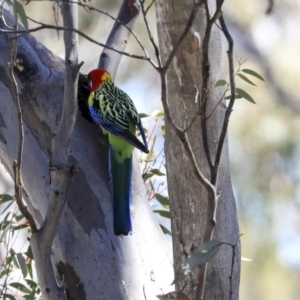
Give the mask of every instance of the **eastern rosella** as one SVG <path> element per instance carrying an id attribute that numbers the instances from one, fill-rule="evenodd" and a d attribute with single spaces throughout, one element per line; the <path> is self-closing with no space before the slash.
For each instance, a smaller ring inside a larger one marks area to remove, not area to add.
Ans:
<path id="1" fill-rule="evenodd" d="M 132 229 L 130 214 L 131 182 L 132 172 L 132 158 L 133 148 L 135 147 L 144 152 L 149 153 L 144 131 L 141 122 L 140 118 L 133 102 L 127 94 L 121 90 L 115 85 L 111 76 L 105 69 L 96 69 L 87 74 L 91 84 L 91 90 L 88 102 L 90 112 L 94 123 L 100 125 L 104 134 L 108 134 L 109 146 L 109 170 L 113 199 L 114 229 L 115 235 L 127 235 Z M 139 129 L 143 140 L 144 144 L 139 141 L 135 135 L 137 127 Z"/>

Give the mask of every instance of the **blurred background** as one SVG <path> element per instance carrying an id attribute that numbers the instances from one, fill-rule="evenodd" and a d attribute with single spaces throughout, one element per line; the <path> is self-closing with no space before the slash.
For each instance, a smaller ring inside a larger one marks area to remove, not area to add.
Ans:
<path id="1" fill-rule="evenodd" d="M 226 0 L 223 7 L 225 19 L 235 43 L 235 64 L 242 59 L 248 59 L 241 67 L 255 70 L 264 77 L 265 82 L 251 78 L 257 87 L 250 85 L 237 77 L 236 82 L 237 86 L 247 91 L 256 101 L 255 105 L 243 99 L 237 100 L 230 122 L 229 133 L 229 142 L 232 178 L 238 208 L 240 231 L 245 233 L 242 237 L 242 266 L 240 300 L 265 300 L 300 299 L 300 146 L 300 8 L 300 1 L 294 0 L 276 1 L 270 14 L 266 14 L 268 1 L 255 0 L 251 1 Z M 153 111 L 161 110 L 159 77 L 149 63 L 123 56 L 116 79 L 117 84 L 130 95 L 136 104 L 138 111 L 153 115 Z M 104 44 L 114 22 L 106 16 L 79 8 L 80 30 Z M 51 3 L 31 1 L 26 7 L 27 15 L 44 23 L 55 24 L 55 16 L 60 24 L 61 17 Z M 102 48 L 80 38 L 79 59 L 85 62 L 82 69 L 86 73 L 97 66 Z M 62 32 L 44 30 L 34 34 L 38 40 L 63 59 L 64 53 Z M 134 30 L 145 47 L 150 56 L 154 58 L 154 52 L 148 38 L 143 19 L 139 18 Z M 101 0 L 87 3 L 112 14 L 116 18 L 121 0 L 109 1 Z M 142 54 L 141 50 L 132 36 L 126 49 L 128 53 Z M 11 182 L 4 176 L 1 180 L 0 193 L 12 193 Z M 156 39 L 155 11 L 153 6 L 148 13 L 148 18 L 152 32 Z M 157 154 L 161 151 L 163 144 L 162 132 L 156 130 L 159 137 L 155 147 Z M 146 118 L 143 125 L 151 130 L 156 122 L 151 118 Z M 226 52 L 227 46 L 224 39 L 224 60 L 226 66 Z M 165 226 L 169 228 L 169 222 L 158 216 Z M 228 80 L 227 69 L 223 78 Z M 30 23 L 31 28 L 37 25 Z M 146 6 L 152 1 L 147 0 Z"/>

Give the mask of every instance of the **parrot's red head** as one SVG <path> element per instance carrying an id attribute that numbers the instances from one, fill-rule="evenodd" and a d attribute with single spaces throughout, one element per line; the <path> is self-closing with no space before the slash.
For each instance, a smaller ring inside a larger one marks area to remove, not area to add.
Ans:
<path id="1" fill-rule="evenodd" d="M 108 79 L 112 80 L 112 78 L 110 74 L 104 69 L 94 69 L 96 70 L 92 70 L 88 75 L 91 85 L 91 92 L 95 91 L 97 89 Z"/>

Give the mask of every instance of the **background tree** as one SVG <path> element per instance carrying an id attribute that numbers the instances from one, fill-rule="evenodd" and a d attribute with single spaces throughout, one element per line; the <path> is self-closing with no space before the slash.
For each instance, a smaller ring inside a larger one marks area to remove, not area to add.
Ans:
<path id="1" fill-rule="evenodd" d="M 185 259 L 202 243 L 213 239 L 233 245 L 223 245 L 218 254 L 208 266 L 207 277 L 207 284 L 204 292 L 205 270 L 204 266 L 192 276 L 183 281 L 178 283 L 178 287 L 190 295 L 196 286 L 195 299 L 238 299 L 240 249 L 239 251 L 239 234 L 235 203 L 230 180 L 227 141 L 225 139 L 225 145 L 221 157 L 218 157 L 222 140 L 222 131 L 226 125 L 223 119 L 227 117 L 225 104 L 217 106 L 223 92 L 220 88 L 215 87 L 216 82 L 224 77 L 222 67 L 222 48 L 220 32 L 214 23 L 219 15 L 222 2 L 217 2 L 218 8 L 214 1 L 203 2 L 203 7 L 207 5 L 208 9 L 202 8 L 187 37 L 176 53 L 170 70 L 167 76 L 167 89 L 170 112 L 173 121 L 166 119 L 166 140 L 165 147 L 168 185 L 171 208 L 175 270 L 178 272 Z M 183 1 L 174 6 L 171 1 L 159 1 L 160 9 L 157 9 L 158 33 L 163 62 L 167 60 L 169 49 L 175 47 L 180 35 L 184 30 L 189 19 L 191 1 Z M 195 165 L 204 174 L 205 178 L 213 187 L 199 179 Z M 179 132 L 172 130 L 172 122 L 181 128 L 185 135 L 183 140 Z M 192 150 L 192 154 L 195 159 L 191 165 L 186 143 Z M 216 226 L 212 223 L 215 215 Z M 215 200 L 214 189 L 218 195 Z M 206 17 L 206 23 L 201 21 Z"/>

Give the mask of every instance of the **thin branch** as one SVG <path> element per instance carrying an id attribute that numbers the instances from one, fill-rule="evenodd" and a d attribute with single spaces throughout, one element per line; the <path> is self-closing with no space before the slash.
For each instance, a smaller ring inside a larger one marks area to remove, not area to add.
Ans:
<path id="1" fill-rule="evenodd" d="M 149 61 L 154 68 L 157 69 L 157 66 L 150 57 L 132 54 L 128 53 L 129 52 L 119 51 L 119 50 L 112 47 L 106 45 L 91 38 L 87 35 L 77 29 L 60 26 L 58 26 L 47 24 L 42 23 L 34 20 L 28 17 L 28 19 L 36 23 L 36 24 L 40 24 L 40 26 L 27 30 L 20 30 L 16 31 L 12 30 L 8 30 L 0 29 L 0 34 L 3 33 L 15 33 L 20 34 L 27 35 L 28 33 L 35 32 L 45 29 L 50 29 L 74 32 L 91 42 L 102 47 L 116 52 L 122 55 L 137 59 Z"/>
<path id="2" fill-rule="evenodd" d="M 268 0 L 268 6 L 266 12 L 266 14 L 271 14 L 273 12 L 274 4 L 274 0 Z"/>
<path id="3" fill-rule="evenodd" d="M 66 152 L 75 125 L 77 112 L 77 85 L 79 73 L 78 58 L 78 36 L 76 32 L 68 32 L 64 31 L 65 57 L 65 87 L 64 94 L 63 109 L 58 131 L 53 140 L 52 161 L 55 165 L 56 156 L 58 158 L 57 161 L 61 163 L 67 156 Z M 61 8 L 65 27 L 78 29 L 77 4 L 68 4 L 63 2 Z"/>
<path id="4" fill-rule="evenodd" d="M 155 51 L 155 54 L 156 56 L 159 69 L 163 68 L 162 67 L 162 64 L 160 58 L 158 46 L 156 44 L 153 38 L 149 25 L 148 21 L 146 16 L 147 12 L 144 7 L 144 1 L 140 0 L 139 1 L 141 5 L 142 12 L 144 20 L 148 34 L 149 39 L 151 42 Z"/>
<path id="5" fill-rule="evenodd" d="M 186 139 L 184 135 L 187 129 L 183 130 L 180 126 L 176 125 L 170 113 L 170 110 L 166 95 L 166 82 L 165 75 L 172 62 L 173 59 L 181 44 L 187 35 L 194 21 L 198 11 L 199 7 L 204 4 L 204 0 L 200 0 L 200 1 L 194 4 L 192 11 L 188 20 L 185 28 L 172 50 L 164 66 L 158 69 L 161 77 L 162 95 L 162 100 L 164 111 L 169 122 L 173 126 L 171 126 L 180 139 L 181 141 L 185 142 Z M 158 61 L 160 61 L 159 52 L 158 53 Z M 153 45 L 155 49 L 155 42 Z M 150 31 L 147 32 L 151 35 Z M 195 118 L 191 121 L 193 122 Z M 143 5 L 142 8 L 143 10 Z"/>
<path id="6" fill-rule="evenodd" d="M 197 13 L 199 9 L 204 3 L 206 1 L 202 0 L 198 1 L 200 2 L 195 3 L 191 12 L 190 16 L 188 20 L 185 28 L 172 50 L 162 69 L 162 72 L 165 74 L 167 71 L 175 55 L 179 48 L 179 47 L 187 35 L 197 15 Z"/>
<path id="7" fill-rule="evenodd" d="M 26 218 L 29 223 L 32 233 L 35 233 L 37 230 L 34 220 L 32 216 L 27 209 L 22 200 L 22 192 L 21 173 L 22 159 L 23 155 L 24 137 L 24 130 L 22 114 L 21 105 L 19 96 L 18 87 L 14 74 L 14 67 L 16 62 L 17 50 L 18 36 L 16 33 L 12 45 L 12 51 L 11 58 L 8 69 L 10 80 L 12 84 L 13 94 L 13 99 L 16 106 L 18 123 L 19 141 L 17 160 L 13 162 L 14 178 L 15 196 L 17 204 L 22 215 Z M 13 27 L 16 32 L 18 28 L 18 22 L 16 17 L 15 23 Z"/>
<path id="8" fill-rule="evenodd" d="M 208 135 L 206 117 L 208 82 L 210 74 L 209 49 L 209 44 L 211 33 L 212 27 L 217 19 L 219 18 L 224 0 L 216 0 L 216 10 L 212 18 L 210 19 L 207 0 L 206 3 L 206 7 L 207 25 L 203 41 L 202 71 L 202 79 L 201 98 L 203 105 L 201 115 L 201 125 L 203 145 L 204 149 L 211 172 L 213 172 L 213 166 L 208 142 L 207 133 Z M 208 220 L 205 231 L 204 241 L 211 240 L 216 222 L 216 215 L 217 207 L 218 195 L 215 193 L 213 198 L 208 197 L 210 202 L 208 205 Z M 194 296 L 194 299 L 204 299 L 204 289 L 206 280 L 207 272 L 207 262 L 199 271 L 197 281 L 197 285 Z M 215 192 L 216 190 L 216 186 L 215 183 L 211 179 L 211 183 L 214 187 Z"/>
<path id="9" fill-rule="evenodd" d="M 223 0 L 220 1 L 217 1 L 217 7 L 215 12 L 212 18 L 210 20 L 209 10 L 207 0 L 206 3 L 206 11 L 207 25 L 203 41 L 202 60 L 202 81 L 201 96 L 200 98 L 202 103 L 201 106 L 201 128 L 202 134 L 203 146 L 211 172 L 213 167 L 209 146 L 207 134 L 208 134 L 207 124 L 206 119 L 207 99 L 208 83 L 210 70 L 209 53 L 209 44 L 212 27 L 219 16 L 223 2 Z"/>
<path id="10" fill-rule="evenodd" d="M 143 45 L 136 34 L 135 34 L 133 30 L 123 22 L 109 14 L 109 13 L 102 10 L 96 8 L 92 6 L 87 5 L 81 2 L 74 1 L 70 1 L 68 2 L 73 3 L 78 4 L 78 5 L 88 9 L 91 11 L 96 11 L 107 16 L 113 20 L 126 28 L 136 40 L 138 44 L 144 53 L 146 57 L 150 57 L 149 56 Z"/>
<path id="11" fill-rule="evenodd" d="M 145 11 L 145 17 L 152 6 L 154 4 L 155 0 L 152 0 L 150 4 L 148 6 Z"/>
<path id="12" fill-rule="evenodd" d="M 173 119 L 171 115 L 170 114 L 169 106 L 167 102 L 166 84 L 166 80 L 165 75 L 161 74 L 161 86 L 162 102 L 165 114 L 165 117 L 171 126 L 171 127 L 180 140 L 182 142 L 186 152 L 188 158 L 193 168 L 193 170 L 196 176 L 199 180 L 207 189 L 209 194 L 213 195 L 213 199 L 217 200 L 217 197 L 215 188 L 205 176 L 204 176 L 199 167 L 196 159 L 190 144 L 188 138 L 187 134 L 179 127 L 175 124 Z"/>
<path id="13" fill-rule="evenodd" d="M 37 270 L 43 296 L 44 299 L 64 299 L 64 289 L 57 286 L 51 261 L 51 249 L 60 221 L 66 200 L 65 196 L 69 181 L 75 171 L 69 162 L 68 147 L 75 124 L 77 112 L 77 85 L 79 72 L 78 57 L 78 36 L 74 29 L 70 32 L 64 30 L 65 58 L 65 83 L 63 107 L 61 117 L 56 134 L 52 140 L 52 147 L 50 172 L 51 180 L 51 197 L 49 207 L 42 225 L 40 229 L 31 239 L 32 248 L 34 252 L 35 260 L 41 265 Z M 77 5 L 70 3 L 66 0 L 61 3 L 61 10 L 65 27 L 78 28 Z"/>
<path id="14" fill-rule="evenodd" d="M 220 104 L 224 98 L 226 93 L 227 93 L 229 85 L 227 83 L 227 87 L 220 98 L 220 99 L 213 109 L 212 108 L 211 114 L 210 112 L 206 118 L 206 121 L 211 117 L 216 109 Z"/>
<path id="15" fill-rule="evenodd" d="M 233 54 L 233 47 L 234 43 L 232 38 L 228 30 L 223 15 L 220 18 L 220 23 L 225 36 L 228 42 L 229 48 L 227 52 L 228 56 L 229 68 L 230 88 L 231 96 L 229 104 L 227 109 L 225 115 L 221 132 L 219 140 L 215 159 L 212 177 L 212 182 L 215 186 L 217 184 L 217 180 L 222 151 L 224 143 L 226 136 L 229 120 L 235 101 L 235 94 L 236 96 L 235 87 L 234 71 Z"/>

